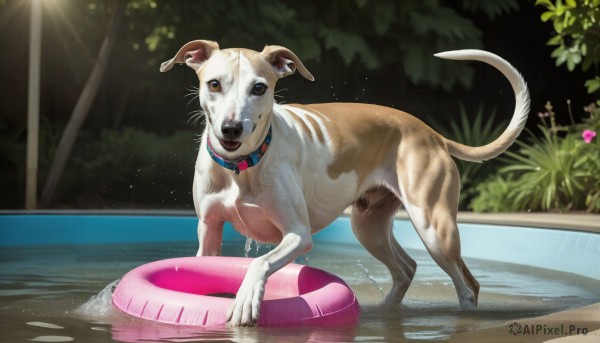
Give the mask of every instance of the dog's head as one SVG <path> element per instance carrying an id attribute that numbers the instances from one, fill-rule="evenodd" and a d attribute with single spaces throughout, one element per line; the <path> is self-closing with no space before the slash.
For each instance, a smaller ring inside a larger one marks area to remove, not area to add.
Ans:
<path id="1" fill-rule="evenodd" d="M 163 73 L 171 69 L 175 63 L 184 63 L 195 70 L 200 82 L 199 91 L 200 104 L 207 117 L 209 138 L 216 152 L 227 158 L 232 159 L 249 154 L 256 149 L 268 129 L 273 111 L 275 85 L 277 80 L 293 73 L 298 69 L 301 75 L 312 81 L 313 77 L 294 53 L 285 47 L 277 46 L 266 46 L 261 52 L 245 49 L 227 49 L 221 50 L 216 42 L 201 40 L 197 40 L 185 44 L 172 59 L 163 63 L 160 69 Z M 253 135 L 254 131 L 260 134 Z"/>

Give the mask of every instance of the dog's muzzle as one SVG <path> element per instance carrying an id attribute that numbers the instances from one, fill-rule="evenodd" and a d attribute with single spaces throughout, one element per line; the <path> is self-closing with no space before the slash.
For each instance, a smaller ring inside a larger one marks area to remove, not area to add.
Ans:
<path id="1" fill-rule="evenodd" d="M 232 121 L 227 121 L 222 124 L 221 128 L 221 132 L 224 139 L 220 139 L 219 142 L 223 148 L 227 151 L 232 152 L 238 149 L 242 145 L 238 140 L 241 136 L 243 132 L 243 127 L 242 122 Z"/>

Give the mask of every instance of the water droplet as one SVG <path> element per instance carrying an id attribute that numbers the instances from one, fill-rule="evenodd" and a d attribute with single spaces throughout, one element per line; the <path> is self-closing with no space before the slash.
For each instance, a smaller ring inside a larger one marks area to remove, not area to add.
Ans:
<path id="1" fill-rule="evenodd" d="M 245 245 L 244 250 L 244 255 L 246 258 L 249 257 L 249 254 L 251 250 L 251 246 L 253 241 L 250 237 L 246 237 Z"/>

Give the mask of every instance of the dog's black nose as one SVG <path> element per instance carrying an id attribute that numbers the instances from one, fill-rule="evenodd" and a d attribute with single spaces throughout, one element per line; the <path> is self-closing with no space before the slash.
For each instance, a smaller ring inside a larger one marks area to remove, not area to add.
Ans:
<path id="1" fill-rule="evenodd" d="M 233 140 L 238 139 L 241 135 L 243 131 L 243 127 L 241 122 L 227 121 L 229 122 L 224 122 L 221 127 L 221 131 L 223 135 L 226 140 Z"/>

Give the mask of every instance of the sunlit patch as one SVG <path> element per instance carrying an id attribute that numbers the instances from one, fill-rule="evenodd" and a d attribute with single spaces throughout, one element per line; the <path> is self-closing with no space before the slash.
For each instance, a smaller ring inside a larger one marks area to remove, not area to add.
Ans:
<path id="1" fill-rule="evenodd" d="M 57 325 L 49 323 L 43 322 L 28 322 L 25 324 L 32 326 L 47 328 L 52 329 L 64 329 L 64 327 Z"/>
<path id="2" fill-rule="evenodd" d="M 40 336 L 30 339 L 30 341 L 43 342 L 69 342 L 74 341 L 74 337 L 64 336 Z"/>
<path id="3" fill-rule="evenodd" d="M 108 328 L 104 327 L 91 327 L 90 329 L 94 331 L 99 331 L 108 332 L 112 331 Z"/>

